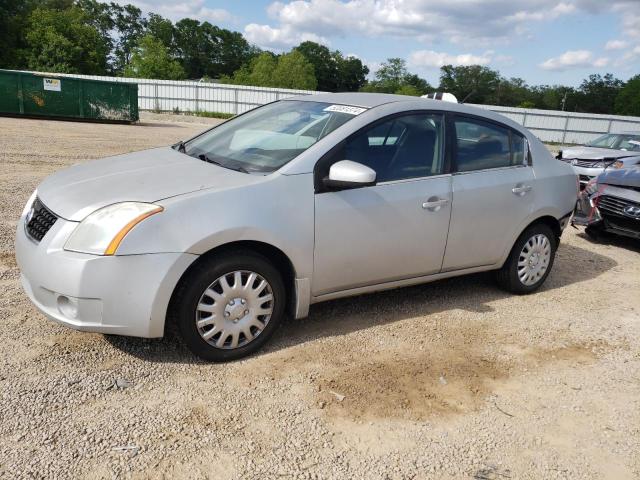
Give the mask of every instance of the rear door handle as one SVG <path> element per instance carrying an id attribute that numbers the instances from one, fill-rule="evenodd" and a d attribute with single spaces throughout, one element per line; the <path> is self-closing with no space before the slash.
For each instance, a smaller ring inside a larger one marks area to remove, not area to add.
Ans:
<path id="1" fill-rule="evenodd" d="M 528 185 L 517 184 L 513 189 L 512 187 L 512 192 L 517 195 L 522 196 L 528 192 L 532 190 L 532 186 Z"/>
<path id="2" fill-rule="evenodd" d="M 428 201 L 422 204 L 422 208 L 425 209 L 432 211 L 436 211 L 441 207 L 446 205 L 450 202 L 448 201 L 450 200 L 441 198 L 435 197 L 433 197 L 428 199 Z"/>

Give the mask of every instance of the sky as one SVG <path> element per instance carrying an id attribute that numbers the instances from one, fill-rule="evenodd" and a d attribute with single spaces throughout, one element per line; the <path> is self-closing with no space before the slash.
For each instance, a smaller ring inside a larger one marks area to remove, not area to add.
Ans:
<path id="1" fill-rule="evenodd" d="M 242 33 L 251 42 L 263 48 L 279 52 L 288 50 L 302 41 L 311 40 L 360 58 L 374 72 L 386 58 L 399 57 L 406 59 L 409 70 L 437 85 L 440 65 L 448 64 L 459 65 L 480 64 L 499 70 L 505 77 L 521 77 L 530 84 L 560 84 L 577 86 L 591 73 L 611 73 L 624 80 L 640 72 L 640 0 L 280 0 L 117 0 L 121 3 L 133 3 L 146 12 L 153 11 L 175 21 L 187 17 L 209 22 Z"/>

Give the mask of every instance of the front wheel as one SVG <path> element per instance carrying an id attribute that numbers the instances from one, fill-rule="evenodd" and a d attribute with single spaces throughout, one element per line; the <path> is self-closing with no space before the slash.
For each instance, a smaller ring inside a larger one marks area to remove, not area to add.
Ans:
<path id="1" fill-rule="evenodd" d="M 553 265 L 557 246 L 557 240 L 551 228 L 543 224 L 535 224 L 526 229 L 517 240 L 505 264 L 497 273 L 497 279 L 500 286 L 507 291 L 518 294 L 526 294 L 534 292 L 543 284 L 550 272 Z"/>
<path id="2" fill-rule="evenodd" d="M 183 341 L 194 354 L 207 361 L 225 361 L 237 359 L 255 352 L 267 341 L 283 318 L 286 301 L 283 280 L 277 269 L 264 256 L 251 252 L 237 252 L 211 258 L 196 266 L 181 282 L 172 301 L 172 313 Z"/>

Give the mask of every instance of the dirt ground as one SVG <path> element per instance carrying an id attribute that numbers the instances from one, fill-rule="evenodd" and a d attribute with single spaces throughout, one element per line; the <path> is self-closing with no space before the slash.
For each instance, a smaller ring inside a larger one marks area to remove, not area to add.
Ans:
<path id="1" fill-rule="evenodd" d="M 202 364 L 172 338 L 145 340 L 75 332 L 48 321 L 31 306 L 20 287 L 13 246 L 16 221 L 29 195 L 45 176 L 67 166 L 99 157 L 171 143 L 208 127 L 205 123 L 178 123 L 148 116 L 137 126 L 0 118 L 0 478 L 265 479 L 269 478 L 474 479 L 640 479 L 640 246 L 635 242 L 613 239 L 597 244 L 570 227 L 565 233 L 552 274 L 541 292 L 521 298 L 509 295 L 496 288 L 490 275 L 477 275 L 313 306 L 309 319 L 285 322 L 267 348 L 251 358 L 228 364 Z"/>

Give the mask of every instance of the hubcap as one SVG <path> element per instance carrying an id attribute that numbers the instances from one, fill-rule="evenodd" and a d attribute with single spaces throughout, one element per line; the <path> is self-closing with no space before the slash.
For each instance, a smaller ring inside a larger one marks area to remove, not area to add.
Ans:
<path id="1" fill-rule="evenodd" d="M 252 341 L 264 330 L 272 315 L 274 302 L 273 292 L 269 283 L 259 274 L 249 271 L 235 271 L 224 275 L 215 280 L 202 294 L 196 308 L 195 322 L 200 335 L 208 344 L 221 349 L 235 349 L 246 345 Z"/>
<path id="2" fill-rule="evenodd" d="M 525 243 L 519 256 L 517 268 L 518 276 L 523 285 L 529 286 L 533 285 L 540 280 L 547 270 L 551 256 L 551 244 L 548 238 L 543 234 L 536 234 Z"/>

